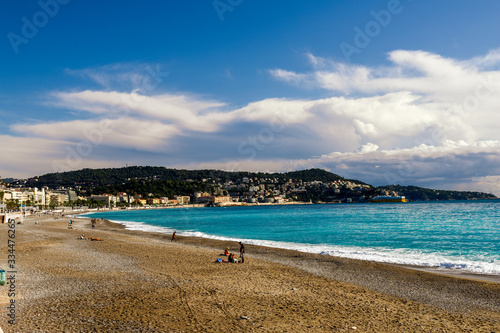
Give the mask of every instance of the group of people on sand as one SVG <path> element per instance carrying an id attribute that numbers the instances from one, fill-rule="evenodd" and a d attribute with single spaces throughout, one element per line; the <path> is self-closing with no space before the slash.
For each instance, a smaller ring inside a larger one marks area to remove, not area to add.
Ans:
<path id="1" fill-rule="evenodd" d="M 240 246 L 240 260 L 236 259 L 234 253 L 229 252 L 229 248 L 226 248 L 224 252 L 224 256 L 227 256 L 227 260 L 226 261 L 221 259 L 216 260 L 216 262 L 220 262 L 239 263 L 244 263 L 244 255 L 245 251 L 244 244 L 241 242 L 239 242 Z"/>
<path id="2" fill-rule="evenodd" d="M 227 260 L 223 260 L 222 258 L 217 259 L 215 262 L 219 262 L 240 263 L 244 263 L 244 257 L 245 249 L 244 245 L 241 241 L 239 242 L 240 248 L 240 259 L 239 261 L 236 257 L 235 259 L 235 254 L 230 252 L 228 247 L 226 248 L 224 252 L 224 256 L 227 256 Z M 177 241 L 177 238 L 176 231 L 174 231 L 171 238 L 171 242 Z"/>

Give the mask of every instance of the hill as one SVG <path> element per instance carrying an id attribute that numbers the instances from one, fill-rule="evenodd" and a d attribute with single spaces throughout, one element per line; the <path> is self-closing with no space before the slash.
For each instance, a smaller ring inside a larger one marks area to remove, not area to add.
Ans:
<path id="1" fill-rule="evenodd" d="M 388 185 L 390 186 L 384 186 L 378 187 L 379 189 L 392 191 L 396 192 L 400 195 L 404 196 L 410 201 L 426 201 L 449 200 L 464 200 L 487 199 L 496 199 L 496 195 L 479 192 L 454 191 L 446 190 L 438 190 L 425 188 L 414 186 Z"/>
<path id="2" fill-rule="evenodd" d="M 281 193 L 298 201 L 327 202 L 345 202 L 349 198 L 354 201 L 364 202 L 367 198 L 390 191 L 404 196 L 410 201 L 461 200 L 488 199 L 495 199 L 495 195 L 478 192 L 467 192 L 429 189 L 415 186 L 407 186 L 395 185 L 375 187 L 358 180 L 346 179 L 336 174 L 320 169 L 311 169 L 280 173 L 272 173 L 212 170 L 189 170 L 147 166 L 132 166 L 122 168 L 88 169 L 58 173 L 50 173 L 23 181 L 22 185 L 33 187 L 42 187 L 46 186 L 53 189 L 63 187 L 76 189 L 79 194 L 86 195 L 107 193 L 114 194 L 121 192 L 146 196 L 157 196 L 192 195 L 196 192 L 205 192 L 216 194 L 233 192 L 237 191 L 242 195 L 249 190 L 250 185 L 261 185 L 268 189 L 281 189 Z M 334 182 L 341 185 L 325 186 Z M 235 186 L 239 184 L 246 184 L 246 187 Z M 272 195 L 268 190 L 267 195 Z"/>
<path id="3" fill-rule="evenodd" d="M 33 186 L 54 188 L 59 186 L 70 187 L 76 186 L 89 187 L 93 187 L 122 184 L 132 180 L 194 181 L 203 181 L 209 179 L 216 180 L 231 181 L 236 182 L 244 177 L 253 179 L 274 178 L 280 183 L 283 183 L 290 179 L 294 180 L 327 182 L 339 180 L 347 180 L 340 176 L 324 170 L 318 169 L 303 170 L 283 173 L 264 173 L 221 171 L 223 170 L 195 170 L 171 169 L 163 167 L 141 166 L 130 166 L 132 167 L 97 169 L 87 169 L 58 173 L 52 173 L 28 179 L 27 184 Z M 354 183 L 361 184 L 366 184 L 356 180 L 348 180 Z"/>

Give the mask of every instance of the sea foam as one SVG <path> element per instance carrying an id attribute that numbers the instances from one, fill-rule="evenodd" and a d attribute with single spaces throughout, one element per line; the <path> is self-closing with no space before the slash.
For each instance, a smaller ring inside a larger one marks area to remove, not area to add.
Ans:
<path id="1" fill-rule="evenodd" d="M 176 232 L 180 236 L 205 238 L 210 239 L 237 242 L 241 241 L 247 244 L 298 251 L 300 252 L 318 254 L 385 263 L 448 269 L 457 270 L 478 274 L 487 274 L 496 275 L 500 274 L 500 260 L 494 260 L 490 262 L 481 261 L 482 257 L 476 258 L 479 260 L 471 260 L 465 257 L 449 255 L 449 256 L 436 253 L 427 253 L 410 249 L 368 248 L 339 246 L 295 243 L 254 239 L 246 239 L 227 237 L 207 234 L 199 231 L 191 231 L 188 230 Z M 126 229 L 149 232 L 169 234 L 177 230 L 168 227 L 156 226 L 141 222 L 114 220 L 109 221 L 124 225 Z"/>

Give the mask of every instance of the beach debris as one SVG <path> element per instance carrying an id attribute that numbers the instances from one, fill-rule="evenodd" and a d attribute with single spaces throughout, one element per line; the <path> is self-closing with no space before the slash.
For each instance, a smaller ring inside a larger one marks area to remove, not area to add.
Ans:
<path id="1" fill-rule="evenodd" d="M 240 319 L 246 320 L 250 320 L 250 318 L 246 316 L 240 316 Z"/>
<path id="2" fill-rule="evenodd" d="M 353 330 L 357 330 L 357 327 L 355 326 L 352 327 Z"/>
<path id="3" fill-rule="evenodd" d="M 292 291 L 294 291 L 298 290 L 298 288 L 294 288 L 296 287 L 292 288 Z"/>

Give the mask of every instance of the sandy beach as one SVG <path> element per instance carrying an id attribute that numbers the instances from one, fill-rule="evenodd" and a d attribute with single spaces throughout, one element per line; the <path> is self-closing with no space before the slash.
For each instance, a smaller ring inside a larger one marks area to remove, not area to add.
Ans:
<path id="1" fill-rule="evenodd" d="M 177 242 L 171 242 L 169 235 L 126 230 L 121 225 L 99 220 L 96 229 L 91 228 L 90 218 L 75 218 L 72 229 L 68 229 L 69 217 L 27 217 L 23 223 L 15 225 L 14 252 L 17 267 L 14 274 L 14 285 L 0 286 L 0 301 L 2 306 L 0 325 L 4 332 L 500 332 L 500 284 L 496 277 L 455 277 L 390 265 L 246 245 L 246 255 L 244 264 L 214 263 L 226 247 L 237 254 L 240 246 L 236 243 L 178 236 Z M 7 270 L 9 225 L 0 223 L 0 267 Z M 77 239 L 82 235 L 104 240 Z"/>

